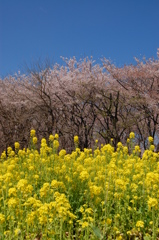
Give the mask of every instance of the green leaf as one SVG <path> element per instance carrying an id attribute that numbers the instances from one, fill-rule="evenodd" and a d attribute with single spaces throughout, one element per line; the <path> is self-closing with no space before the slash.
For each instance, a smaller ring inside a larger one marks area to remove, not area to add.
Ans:
<path id="1" fill-rule="evenodd" d="M 91 226 L 91 227 L 95 236 L 99 239 L 102 239 L 103 237 L 101 233 L 99 228 L 92 225 Z"/>
<path id="2" fill-rule="evenodd" d="M 144 240 L 150 240 L 151 238 L 151 236 L 146 236 L 145 235 Z"/>

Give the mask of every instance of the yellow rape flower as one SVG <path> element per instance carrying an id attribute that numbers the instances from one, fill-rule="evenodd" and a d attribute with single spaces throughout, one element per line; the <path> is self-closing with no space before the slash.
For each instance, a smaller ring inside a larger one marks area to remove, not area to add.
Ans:
<path id="1" fill-rule="evenodd" d="M 9 230 L 6 231 L 4 231 L 4 236 L 6 237 L 10 237 L 8 235 L 12 232 Z"/>
<path id="2" fill-rule="evenodd" d="M 0 224 L 3 224 L 5 221 L 5 214 L 4 216 L 1 212 L 0 215 Z"/>
<path id="3" fill-rule="evenodd" d="M 42 197 L 46 197 L 46 196 L 50 189 L 50 184 L 48 183 L 44 183 L 42 188 L 40 190 L 40 196 Z"/>
<path id="4" fill-rule="evenodd" d="M 58 139 L 59 137 L 59 135 L 57 134 L 55 134 L 55 139 Z"/>
<path id="5" fill-rule="evenodd" d="M 31 211 L 33 212 L 28 213 L 26 220 L 27 224 L 29 225 L 33 225 L 34 224 L 34 220 L 36 216 L 36 212 Z"/>
<path id="6" fill-rule="evenodd" d="M 91 208 L 86 208 L 85 211 L 85 213 L 92 214 L 93 213 L 93 209 Z"/>
<path id="7" fill-rule="evenodd" d="M 125 147 L 123 147 L 123 151 L 126 155 L 128 153 L 128 149 L 125 145 Z"/>
<path id="8" fill-rule="evenodd" d="M 135 138 L 135 133 L 134 132 L 130 132 L 129 137 L 131 139 Z"/>
<path id="9" fill-rule="evenodd" d="M 42 225 L 46 225 L 46 224 L 48 220 L 47 216 L 43 215 L 41 216 L 39 216 L 38 220 L 39 218 L 39 223 Z"/>
<path id="10" fill-rule="evenodd" d="M 66 155 L 66 151 L 67 150 L 63 149 L 59 152 L 59 156 L 62 157 L 64 157 Z"/>
<path id="11" fill-rule="evenodd" d="M 15 153 L 16 152 L 12 151 L 11 152 L 9 155 L 12 157 L 14 157 Z"/>
<path id="12" fill-rule="evenodd" d="M 136 145 L 135 148 L 135 152 L 141 152 L 140 147 L 141 146 Z"/>
<path id="13" fill-rule="evenodd" d="M 83 228 L 87 228 L 89 224 L 89 223 L 85 221 L 81 223 L 82 227 Z"/>
<path id="14" fill-rule="evenodd" d="M 91 186 L 90 187 L 90 192 L 94 195 L 99 196 L 100 192 L 101 194 L 102 188 L 103 187 L 99 187 L 95 185 Z"/>
<path id="15" fill-rule="evenodd" d="M 54 148 L 57 149 L 58 149 L 59 145 L 59 144 L 58 140 L 54 140 L 53 143 Z"/>
<path id="16" fill-rule="evenodd" d="M 33 128 L 30 132 L 30 136 L 33 137 L 34 137 L 36 132 Z"/>
<path id="17" fill-rule="evenodd" d="M 148 204 L 149 210 L 153 207 L 155 207 L 157 210 L 158 204 L 158 202 L 156 198 L 152 198 L 150 197 L 148 201 Z"/>
<path id="18" fill-rule="evenodd" d="M 78 136 L 74 136 L 74 143 L 78 144 L 77 143 L 79 142 L 79 140 Z"/>
<path id="19" fill-rule="evenodd" d="M 122 148 L 122 146 L 123 146 L 121 142 L 118 142 L 117 145 L 118 148 Z"/>
<path id="20" fill-rule="evenodd" d="M 153 142 L 153 137 L 149 136 L 148 139 L 149 143 L 152 144 Z"/>
<path id="21" fill-rule="evenodd" d="M 17 188 L 21 190 L 25 190 L 26 186 L 28 185 L 28 181 L 25 179 L 20 179 L 18 183 L 17 184 Z"/>
<path id="22" fill-rule="evenodd" d="M 150 150 L 153 151 L 154 151 L 155 147 L 153 144 L 150 146 Z"/>
<path id="23" fill-rule="evenodd" d="M 37 142 L 37 137 L 33 137 L 33 144 L 36 144 Z"/>
<path id="24" fill-rule="evenodd" d="M 6 152 L 4 150 L 1 155 L 1 159 L 6 159 Z"/>
<path id="25" fill-rule="evenodd" d="M 51 183 L 51 187 L 56 189 L 57 187 L 58 189 L 58 185 L 59 185 L 57 180 L 53 180 Z"/>
<path id="26" fill-rule="evenodd" d="M 9 155 L 11 153 L 12 149 L 13 148 L 9 147 L 7 149 L 7 154 Z"/>
<path id="27" fill-rule="evenodd" d="M 106 224 L 109 225 L 111 225 L 112 221 L 112 219 L 108 218 L 106 220 Z"/>
<path id="28" fill-rule="evenodd" d="M 84 208 L 81 206 L 79 211 L 82 213 L 84 212 Z"/>
<path id="29" fill-rule="evenodd" d="M 87 180 L 89 177 L 89 175 L 87 171 L 85 170 L 81 172 L 80 175 L 80 179 L 83 181 Z"/>
<path id="30" fill-rule="evenodd" d="M 16 196 L 17 194 L 16 188 L 10 188 L 8 192 L 9 197 L 12 196 Z"/>
<path id="31" fill-rule="evenodd" d="M 19 228 L 16 228 L 14 231 L 15 236 L 16 236 L 20 235 L 21 231 Z"/>
<path id="32" fill-rule="evenodd" d="M 15 208 L 17 205 L 17 199 L 16 199 L 12 197 L 12 199 L 11 197 L 8 201 L 8 207 L 11 208 Z"/>
<path id="33" fill-rule="evenodd" d="M 54 138 L 55 137 L 51 134 L 49 137 L 49 141 L 52 142 L 53 142 Z"/>
<path id="34" fill-rule="evenodd" d="M 116 236 L 116 240 L 122 240 L 124 238 L 120 235 L 118 236 Z"/>
<path id="35" fill-rule="evenodd" d="M 35 174 L 34 177 L 37 181 L 39 179 L 39 175 Z"/>
<path id="36" fill-rule="evenodd" d="M 15 142 L 14 147 L 15 145 L 15 149 L 19 149 L 20 145 L 19 142 Z"/>
<path id="37" fill-rule="evenodd" d="M 47 146 L 46 139 L 44 138 L 42 138 L 41 143 L 41 147 L 46 147 Z"/>
<path id="38" fill-rule="evenodd" d="M 136 227 L 140 228 L 144 228 L 144 222 L 142 221 L 137 221 L 136 226 Z"/>

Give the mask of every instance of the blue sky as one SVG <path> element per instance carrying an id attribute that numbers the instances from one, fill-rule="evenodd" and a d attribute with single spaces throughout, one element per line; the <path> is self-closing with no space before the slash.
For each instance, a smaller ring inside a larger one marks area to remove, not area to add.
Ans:
<path id="1" fill-rule="evenodd" d="M 78 59 L 81 58 L 93 56 L 93 59 L 99 62 L 101 58 L 105 57 L 109 59 L 118 66 L 134 63 L 134 57 L 142 58 L 144 56 L 148 58 L 152 57 L 157 58 L 157 48 L 159 48 L 159 0 L 0 0 L 0 77 L 3 78 L 9 74 L 13 74 L 19 70 L 24 70 L 25 64 L 29 65 L 39 59 L 44 60 L 48 57 L 54 63 L 62 63 L 60 56 L 69 58 L 74 56 Z"/>

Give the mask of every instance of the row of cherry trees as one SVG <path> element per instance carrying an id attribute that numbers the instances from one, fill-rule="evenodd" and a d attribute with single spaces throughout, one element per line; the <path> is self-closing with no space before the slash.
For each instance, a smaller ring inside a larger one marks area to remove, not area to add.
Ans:
<path id="1" fill-rule="evenodd" d="M 140 145 L 145 149 L 147 146 L 147 137 L 151 136 L 158 141 L 159 129 L 159 59 L 156 60 L 152 59 L 140 61 L 136 59 L 136 65 L 130 65 L 119 68 L 115 66 L 105 59 L 102 60 L 102 66 L 97 64 L 91 59 L 88 58 L 78 61 L 74 58 L 70 59 L 64 59 L 64 66 L 55 65 L 52 67 L 47 67 L 38 71 L 36 69 L 32 70 L 26 75 L 17 74 L 0 80 L 0 153 L 9 146 L 14 146 L 14 141 L 19 141 L 22 147 L 28 147 L 30 130 L 35 129 L 39 140 L 43 137 L 48 138 L 49 134 L 59 133 L 61 146 L 69 152 L 74 148 L 73 137 L 79 135 L 79 147 L 82 149 L 91 147 L 93 148 L 95 140 L 98 139 L 99 143 L 109 143 L 113 138 L 113 144 L 116 148 L 118 141 L 125 143 L 131 131 L 136 132 L 136 143 Z"/>

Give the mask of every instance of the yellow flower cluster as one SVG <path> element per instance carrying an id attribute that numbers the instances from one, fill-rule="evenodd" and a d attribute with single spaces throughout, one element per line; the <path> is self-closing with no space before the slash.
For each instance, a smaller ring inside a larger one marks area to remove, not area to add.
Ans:
<path id="1" fill-rule="evenodd" d="M 35 137 L 36 132 L 33 128 L 30 133 L 31 138 L 32 137 Z"/>
<path id="2" fill-rule="evenodd" d="M 79 142 L 79 140 L 78 136 L 74 136 L 74 142 L 77 143 Z"/>
<path id="3" fill-rule="evenodd" d="M 130 139 L 135 138 L 135 136 L 134 132 L 131 132 L 129 136 Z"/>
<path id="4" fill-rule="evenodd" d="M 18 142 L 14 142 L 16 143 L 13 145 L 15 145 L 15 149 L 19 149 L 20 145 Z"/>
<path id="5" fill-rule="evenodd" d="M 62 239 L 73 238 L 74 235 L 81 239 L 94 239 L 106 236 L 111 239 L 134 239 L 139 236 L 158 236 L 159 192 L 159 155 L 151 148 L 145 151 L 141 159 L 138 154 L 140 150 L 139 146 L 134 146 L 134 151 L 129 155 L 128 148 L 119 143 L 116 152 L 110 144 L 103 145 L 100 149 L 85 149 L 82 151 L 77 147 L 72 153 L 68 154 L 64 148 L 58 152 L 59 143 L 58 141 L 59 135 L 49 136 L 49 144 L 44 137 L 41 141 L 40 151 L 35 150 L 34 145 L 32 149 L 21 149 L 19 144 L 15 142 L 15 153 L 10 146 L 7 150 L 7 157 L 3 152 L 1 156 L 0 169 L 0 231 L 2 234 L 2 239 L 34 239 L 38 233 L 42 234 L 42 239 Z M 31 138 L 34 144 L 38 143 L 35 135 L 35 131 L 31 129 Z M 74 142 L 78 144 L 78 137 L 75 135 Z M 130 139 L 134 138 L 134 134 L 130 132 Z"/>
<path id="6" fill-rule="evenodd" d="M 148 137 L 149 144 L 150 142 L 152 145 L 153 141 L 153 137 L 149 136 L 151 137 Z"/>

